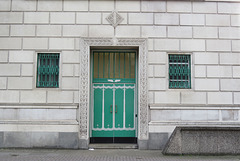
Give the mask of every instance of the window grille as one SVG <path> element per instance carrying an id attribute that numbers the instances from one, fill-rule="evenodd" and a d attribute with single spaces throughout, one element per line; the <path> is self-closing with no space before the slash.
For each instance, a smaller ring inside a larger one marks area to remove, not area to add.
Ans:
<path id="1" fill-rule="evenodd" d="M 191 59 L 190 55 L 178 55 L 169 54 L 169 88 L 172 89 L 183 89 L 187 88 L 187 89 L 191 88 Z"/>
<path id="2" fill-rule="evenodd" d="M 55 54 L 49 53 L 40 53 L 38 54 L 37 71 L 37 87 L 46 88 L 58 88 L 59 86 L 59 53 L 53 53 Z"/>

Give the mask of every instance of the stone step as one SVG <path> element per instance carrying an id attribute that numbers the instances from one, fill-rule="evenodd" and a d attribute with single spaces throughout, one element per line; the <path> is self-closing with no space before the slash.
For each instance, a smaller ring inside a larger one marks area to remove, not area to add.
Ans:
<path id="1" fill-rule="evenodd" d="M 138 145 L 136 144 L 89 144 L 89 150 L 98 149 L 137 149 L 138 147 Z"/>

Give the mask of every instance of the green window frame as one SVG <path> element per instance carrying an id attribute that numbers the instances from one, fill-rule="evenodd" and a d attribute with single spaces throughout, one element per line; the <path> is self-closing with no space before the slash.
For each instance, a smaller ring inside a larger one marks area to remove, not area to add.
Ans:
<path id="1" fill-rule="evenodd" d="M 183 54 L 170 54 L 168 55 L 169 61 L 169 89 L 190 89 L 191 87 L 191 55 Z"/>
<path id="2" fill-rule="evenodd" d="M 58 88 L 59 86 L 59 62 L 60 54 L 58 53 L 38 53 L 37 58 L 37 79 L 36 86 L 39 88 Z"/>

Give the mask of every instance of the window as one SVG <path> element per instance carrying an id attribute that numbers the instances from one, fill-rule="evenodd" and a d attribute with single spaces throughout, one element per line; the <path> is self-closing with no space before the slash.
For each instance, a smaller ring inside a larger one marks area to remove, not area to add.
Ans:
<path id="1" fill-rule="evenodd" d="M 187 89 L 191 88 L 191 59 L 190 55 L 183 55 L 175 54 L 177 55 L 169 54 L 169 88 L 172 89 Z"/>
<path id="2" fill-rule="evenodd" d="M 59 86 L 59 57 L 60 57 L 59 53 L 40 53 L 38 54 L 37 63 L 37 87 L 44 88 L 58 88 Z"/>

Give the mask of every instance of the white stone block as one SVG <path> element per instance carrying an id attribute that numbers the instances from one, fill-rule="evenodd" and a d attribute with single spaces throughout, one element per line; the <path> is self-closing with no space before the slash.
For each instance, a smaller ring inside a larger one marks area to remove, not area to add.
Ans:
<path id="1" fill-rule="evenodd" d="M 179 16 L 178 14 L 162 13 L 156 13 L 155 16 L 154 21 L 155 19 L 155 24 L 166 25 L 179 25 Z"/>
<path id="2" fill-rule="evenodd" d="M 63 64 L 62 67 L 62 76 L 73 76 L 74 74 L 74 69 L 73 64 Z"/>
<path id="3" fill-rule="evenodd" d="M 19 62 L 32 63 L 33 61 L 34 55 L 34 51 L 10 51 L 9 54 L 9 62 Z"/>
<path id="4" fill-rule="evenodd" d="M 154 77 L 154 65 L 148 65 L 148 77 Z"/>
<path id="5" fill-rule="evenodd" d="M 216 27 L 194 27 L 193 30 L 193 37 L 196 38 L 218 38 L 218 28 Z"/>
<path id="6" fill-rule="evenodd" d="M 38 90 L 36 91 L 21 91 L 21 95 L 20 99 L 21 97 L 20 102 L 23 103 L 46 103 L 46 91 Z"/>
<path id="7" fill-rule="evenodd" d="M 220 87 L 222 91 L 240 91 L 240 79 L 221 79 L 221 87 Z"/>
<path id="8" fill-rule="evenodd" d="M 232 67 L 230 66 L 207 66 L 207 77 L 232 77 Z"/>
<path id="9" fill-rule="evenodd" d="M 0 24 L 6 24 L 10 23 L 8 24 L 22 23 L 23 21 L 23 13 L 21 12 L 0 12 Z"/>
<path id="10" fill-rule="evenodd" d="M 63 5 L 64 5 L 64 9 L 62 10 L 67 11 L 88 11 L 88 0 L 79 0 L 81 1 L 77 0 L 64 0 Z"/>
<path id="11" fill-rule="evenodd" d="M 74 103 L 79 103 L 79 91 L 74 91 Z"/>
<path id="12" fill-rule="evenodd" d="M 155 103 L 166 104 L 180 104 L 180 92 L 155 92 Z"/>
<path id="13" fill-rule="evenodd" d="M 192 38 L 192 27 L 182 27 L 176 26 L 178 27 L 174 26 L 168 26 L 168 37 L 173 38 Z"/>
<path id="14" fill-rule="evenodd" d="M 219 38 L 226 39 L 240 39 L 240 28 L 232 27 L 220 27 L 219 30 Z"/>
<path id="15" fill-rule="evenodd" d="M 6 62 L 4 63 L 8 62 L 8 51 L 0 51 L 0 61 L 1 63 Z"/>
<path id="16" fill-rule="evenodd" d="M 231 51 L 231 41 L 229 40 L 206 40 L 207 47 L 207 51 Z"/>
<path id="17" fill-rule="evenodd" d="M 63 51 L 62 54 L 62 62 L 65 63 L 79 63 L 79 52 L 75 51 L 77 52 L 73 51 Z"/>
<path id="18" fill-rule="evenodd" d="M 206 92 L 181 92 L 181 104 L 206 104 Z"/>
<path id="19" fill-rule="evenodd" d="M 2 118 L 0 114 L 0 119 L 3 120 L 17 120 L 18 119 L 17 114 L 18 116 L 18 109 L 1 109 L 2 111 L 1 110 L 2 116 Z"/>
<path id="20" fill-rule="evenodd" d="M 237 121 L 239 116 L 239 110 L 222 110 L 221 114 L 222 112 L 222 120 L 225 121 Z"/>
<path id="21" fill-rule="evenodd" d="M 4 90 L 0 90 L 0 102 L 3 103 L 19 103 L 19 92 L 17 91 Z"/>
<path id="22" fill-rule="evenodd" d="M 76 37 L 81 37 L 79 36 L 86 37 L 88 36 L 88 26 L 86 25 L 66 25 L 64 26 L 63 27 L 63 36 Z"/>
<path id="23" fill-rule="evenodd" d="M 232 51 L 239 52 L 240 52 L 240 40 L 232 40 Z"/>
<path id="24" fill-rule="evenodd" d="M 217 13 L 217 3 L 215 2 L 193 2 L 193 13 Z"/>
<path id="25" fill-rule="evenodd" d="M 61 1 L 57 0 L 55 1 L 43 0 L 38 0 L 38 11 L 62 11 L 62 1 L 60 0 Z"/>
<path id="26" fill-rule="evenodd" d="M 129 13 L 128 17 L 129 19 L 129 24 L 153 24 L 153 13 Z"/>
<path id="27" fill-rule="evenodd" d="M 154 77 L 166 77 L 166 65 L 154 65 Z"/>
<path id="28" fill-rule="evenodd" d="M 33 76 L 33 71 L 34 67 L 33 64 L 22 64 L 21 71 L 21 76 Z"/>
<path id="29" fill-rule="evenodd" d="M 149 90 L 166 90 L 166 79 L 164 78 L 151 78 L 147 79 L 149 80 Z"/>
<path id="30" fill-rule="evenodd" d="M 154 48 L 154 39 L 152 39 L 148 38 L 148 50 L 153 50 Z"/>
<path id="31" fill-rule="evenodd" d="M 207 110 L 208 121 L 219 121 L 219 110 Z"/>
<path id="32" fill-rule="evenodd" d="M 205 40 L 200 40 L 186 39 L 182 39 L 180 45 L 181 43 L 181 50 L 184 51 L 205 51 Z"/>
<path id="33" fill-rule="evenodd" d="M 47 12 L 24 12 L 24 23 L 31 24 L 45 24 L 49 23 L 49 13 Z"/>
<path id="34" fill-rule="evenodd" d="M 200 26 L 205 25 L 205 15 L 203 14 L 180 14 L 180 25 L 202 25 Z"/>
<path id="35" fill-rule="evenodd" d="M 79 24 L 101 24 L 101 13 L 77 13 L 76 23 Z"/>
<path id="36" fill-rule="evenodd" d="M 62 79 L 62 89 L 68 89 L 75 90 L 79 90 L 79 85 L 78 87 L 79 81 L 79 79 L 78 78 L 64 77 Z"/>
<path id="37" fill-rule="evenodd" d="M 206 17 L 206 25 L 209 26 L 229 26 L 230 24 L 230 15 L 221 15 L 211 14 L 207 14 Z"/>
<path id="38" fill-rule="evenodd" d="M 33 25 L 12 25 L 11 28 L 11 36 L 35 36 L 35 26 Z"/>
<path id="39" fill-rule="evenodd" d="M 184 121 L 207 121 L 208 119 L 207 110 L 181 110 L 181 120 Z"/>
<path id="40" fill-rule="evenodd" d="M 89 10 L 92 11 L 113 11 L 114 9 L 114 1 L 110 0 L 100 0 L 102 1 L 96 0 L 90 0 L 89 5 Z"/>
<path id="41" fill-rule="evenodd" d="M 76 109 L 49 109 L 48 111 L 47 120 L 76 120 L 77 112 L 76 114 Z"/>
<path id="42" fill-rule="evenodd" d="M 116 10 L 118 11 L 122 11 L 135 12 L 139 12 L 140 10 L 140 1 L 130 0 L 129 1 L 117 0 L 116 3 Z"/>
<path id="43" fill-rule="evenodd" d="M 233 77 L 236 78 L 240 78 L 240 66 L 233 66 Z"/>
<path id="44" fill-rule="evenodd" d="M 148 63 L 159 64 L 166 64 L 167 62 L 167 54 L 164 52 L 149 52 L 148 55 Z"/>
<path id="45" fill-rule="evenodd" d="M 74 39 L 72 38 L 50 38 L 49 41 L 49 49 L 53 49 L 68 50 L 73 50 L 74 48 Z"/>
<path id="46" fill-rule="evenodd" d="M 81 76 L 79 75 L 80 65 L 76 64 L 75 64 L 74 65 L 74 76 Z"/>
<path id="47" fill-rule="evenodd" d="M 179 40 L 175 39 L 155 39 L 154 44 L 155 50 L 160 50 L 167 51 L 165 50 L 172 51 L 179 51 Z"/>
<path id="48" fill-rule="evenodd" d="M 9 36 L 9 25 L 0 25 L 0 36 Z"/>
<path id="49" fill-rule="evenodd" d="M 141 11 L 144 12 L 166 12 L 166 2 L 164 1 L 155 1 L 143 0 L 141 4 Z"/>
<path id="50" fill-rule="evenodd" d="M 10 11 L 11 4 L 11 0 L 1 0 L 0 3 L 0 11 Z"/>
<path id="51" fill-rule="evenodd" d="M 140 26 L 118 26 L 116 29 L 116 36 L 119 37 L 140 37 Z"/>
<path id="52" fill-rule="evenodd" d="M 100 25 L 102 26 L 96 25 L 90 25 L 89 28 L 89 36 L 92 37 L 113 37 L 114 35 L 114 28 L 112 26 L 106 25 Z"/>
<path id="53" fill-rule="evenodd" d="M 231 26 L 240 26 L 240 15 L 231 15 Z"/>
<path id="54" fill-rule="evenodd" d="M 18 119 L 20 120 L 24 120 L 28 121 L 33 120 L 46 120 L 47 116 L 47 113 L 49 109 L 19 109 L 18 112 Z"/>
<path id="55" fill-rule="evenodd" d="M 203 66 L 195 65 L 194 70 L 195 68 L 194 75 L 195 73 L 195 77 L 206 77 L 206 66 Z"/>
<path id="56" fill-rule="evenodd" d="M 148 103 L 150 104 L 154 103 L 154 92 L 148 92 Z"/>
<path id="57" fill-rule="evenodd" d="M 142 33 L 141 31 L 142 37 L 166 37 L 166 27 L 164 26 L 142 26 Z"/>
<path id="58" fill-rule="evenodd" d="M 193 56 L 195 57 L 193 57 L 194 59 L 194 64 L 218 64 L 218 53 L 204 52 L 195 52 Z M 203 74 L 206 75 L 206 74 L 207 73 Z"/>
<path id="59" fill-rule="evenodd" d="M 41 36 L 39 37 L 44 36 L 48 37 L 53 36 L 59 36 L 57 37 L 61 36 L 61 31 L 62 33 L 61 26 L 59 25 L 38 25 L 37 28 L 37 36 Z"/>
<path id="60" fill-rule="evenodd" d="M 73 92 L 71 91 L 48 91 L 47 98 L 47 102 L 50 103 L 73 103 Z"/>
<path id="61" fill-rule="evenodd" d="M 180 121 L 181 119 L 181 115 L 180 110 L 152 110 L 150 111 L 151 113 L 151 121 Z"/>
<path id="62" fill-rule="evenodd" d="M 41 49 L 48 49 L 48 39 L 46 38 L 23 38 L 23 49 L 34 49 L 32 50 Z"/>
<path id="63" fill-rule="evenodd" d="M 8 80 L 8 89 L 32 89 L 33 87 L 33 78 L 31 77 L 9 77 Z"/>
<path id="64" fill-rule="evenodd" d="M 218 3 L 218 13 L 233 14 L 240 14 L 240 4 L 238 3 L 229 3 L 225 2 L 227 3 Z"/>
<path id="65" fill-rule="evenodd" d="M 208 104 L 231 104 L 233 103 L 232 94 L 231 92 L 208 92 Z"/>
<path id="66" fill-rule="evenodd" d="M 50 14 L 50 23 L 53 24 L 75 24 L 75 13 L 65 12 L 53 12 L 51 13 Z"/>
<path id="67" fill-rule="evenodd" d="M 7 78 L 5 77 L 0 77 L 0 89 L 6 89 L 7 87 Z"/>
<path id="68" fill-rule="evenodd" d="M 235 65 L 239 65 L 240 63 L 240 53 L 220 53 L 220 64 L 224 64 Z"/>
<path id="69" fill-rule="evenodd" d="M 167 12 L 190 12 L 192 11 L 192 7 L 191 2 L 183 1 L 167 1 Z"/>
<path id="70" fill-rule="evenodd" d="M 0 75 L 3 76 L 20 76 L 20 65 L 18 64 L 0 64 L 0 70 L 1 68 L 0 73 Z"/>
<path id="71" fill-rule="evenodd" d="M 128 13 L 119 13 L 123 19 L 121 23 L 120 22 L 121 25 L 126 24 L 128 24 Z M 107 13 L 102 13 L 102 24 L 106 24 L 109 25 L 110 24 L 107 20 L 106 18 L 113 12 L 109 12 Z"/>
<path id="72" fill-rule="evenodd" d="M 22 43 L 21 38 L 0 38 L 0 49 L 21 49 L 21 47 Z"/>
<path id="73" fill-rule="evenodd" d="M 218 91 L 219 89 L 219 80 L 217 79 L 195 79 L 195 90 L 200 91 Z"/>
<path id="74" fill-rule="evenodd" d="M 234 104 L 240 104 L 240 92 L 235 92 L 234 95 Z"/>
<path id="75" fill-rule="evenodd" d="M 36 11 L 36 2 L 38 1 L 34 0 L 12 0 L 12 11 Z"/>

